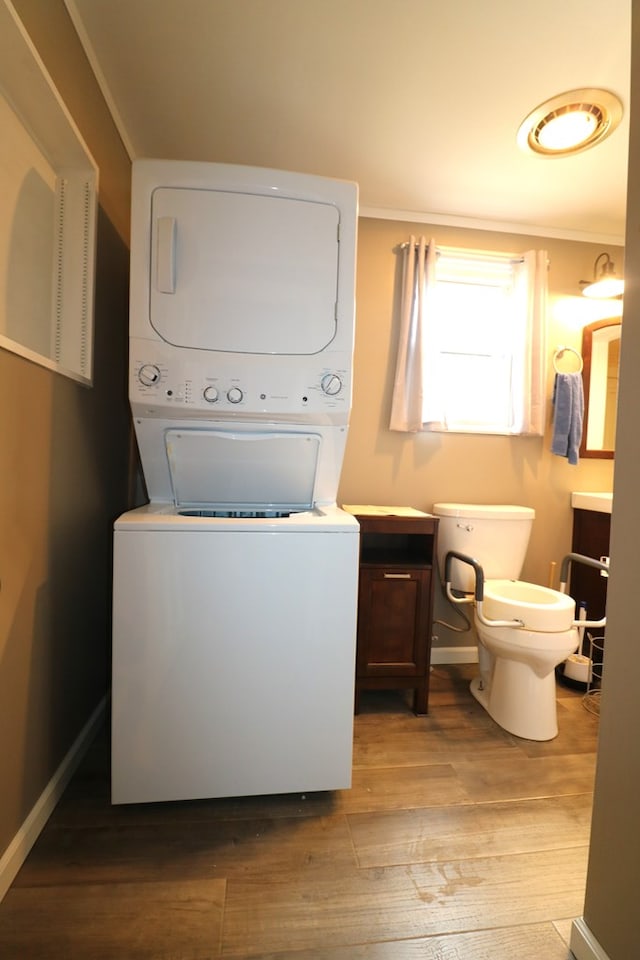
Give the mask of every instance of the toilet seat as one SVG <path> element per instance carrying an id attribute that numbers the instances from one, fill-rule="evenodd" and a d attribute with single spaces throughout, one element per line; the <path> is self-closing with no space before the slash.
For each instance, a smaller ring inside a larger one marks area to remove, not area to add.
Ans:
<path id="1" fill-rule="evenodd" d="M 549 588 L 519 580 L 499 579 L 492 579 L 484 581 L 484 614 L 490 620 L 505 621 L 518 619 L 525 630 L 548 633 L 559 633 L 570 629 L 574 621 L 575 613 L 575 602 L 571 596 Z"/>

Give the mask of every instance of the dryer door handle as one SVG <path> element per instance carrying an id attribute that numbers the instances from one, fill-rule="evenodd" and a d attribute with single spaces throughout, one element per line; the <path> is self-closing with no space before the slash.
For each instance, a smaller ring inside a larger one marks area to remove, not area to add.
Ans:
<path id="1" fill-rule="evenodd" d="M 175 257 L 176 237 L 176 218 L 167 216 L 158 218 L 157 222 L 156 243 L 156 286 L 159 293 L 174 294 L 176 285 Z"/>

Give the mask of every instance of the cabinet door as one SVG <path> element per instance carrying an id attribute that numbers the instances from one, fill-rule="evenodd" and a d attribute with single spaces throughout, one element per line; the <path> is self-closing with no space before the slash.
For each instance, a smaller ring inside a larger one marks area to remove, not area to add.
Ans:
<path id="1" fill-rule="evenodd" d="M 609 555 L 610 523 L 610 515 L 594 511 L 574 510 L 574 517 L 572 551 L 596 559 Z M 579 563 L 574 563 L 571 568 L 570 585 L 570 593 L 577 603 L 583 600 L 587 603 L 588 619 L 599 619 L 605 616 L 608 580 L 599 571 Z"/>
<path id="2" fill-rule="evenodd" d="M 357 672 L 359 677 L 421 676 L 426 669 L 427 635 L 430 573 L 428 569 L 397 569 L 386 567 L 360 567 Z"/>

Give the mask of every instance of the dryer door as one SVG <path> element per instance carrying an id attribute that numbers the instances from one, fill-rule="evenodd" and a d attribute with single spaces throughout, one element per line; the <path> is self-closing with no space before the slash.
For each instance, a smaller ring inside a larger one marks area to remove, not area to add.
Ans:
<path id="1" fill-rule="evenodd" d="M 323 350 L 336 335 L 339 212 L 333 204 L 270 196 L 198 189 L 158 188 L 153 192 L 150 287 L 150 323 L 166 342 L 181 347 L 250 354 L 314 354 Z"/>

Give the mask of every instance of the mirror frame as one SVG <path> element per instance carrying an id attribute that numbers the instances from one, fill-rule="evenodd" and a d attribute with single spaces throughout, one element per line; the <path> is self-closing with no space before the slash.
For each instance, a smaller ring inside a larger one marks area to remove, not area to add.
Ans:
<path id="1" fill-rule="evenodd" d="M 579 453 L 580 457 L 589 458 L 614 459 L 614 450 L 602 449 L 590 449 L 586 447 L 587 441 L 588 421 L 590 397 L 591 392 L 592 356 L 593 334 L 600 329 L 616 326 L 621 327 L 622 323 L 621 317 L 617 316 L 592 322 L 583 328 L 582 342 L 584 405 L 584 414 L 582 438 Z"/>

